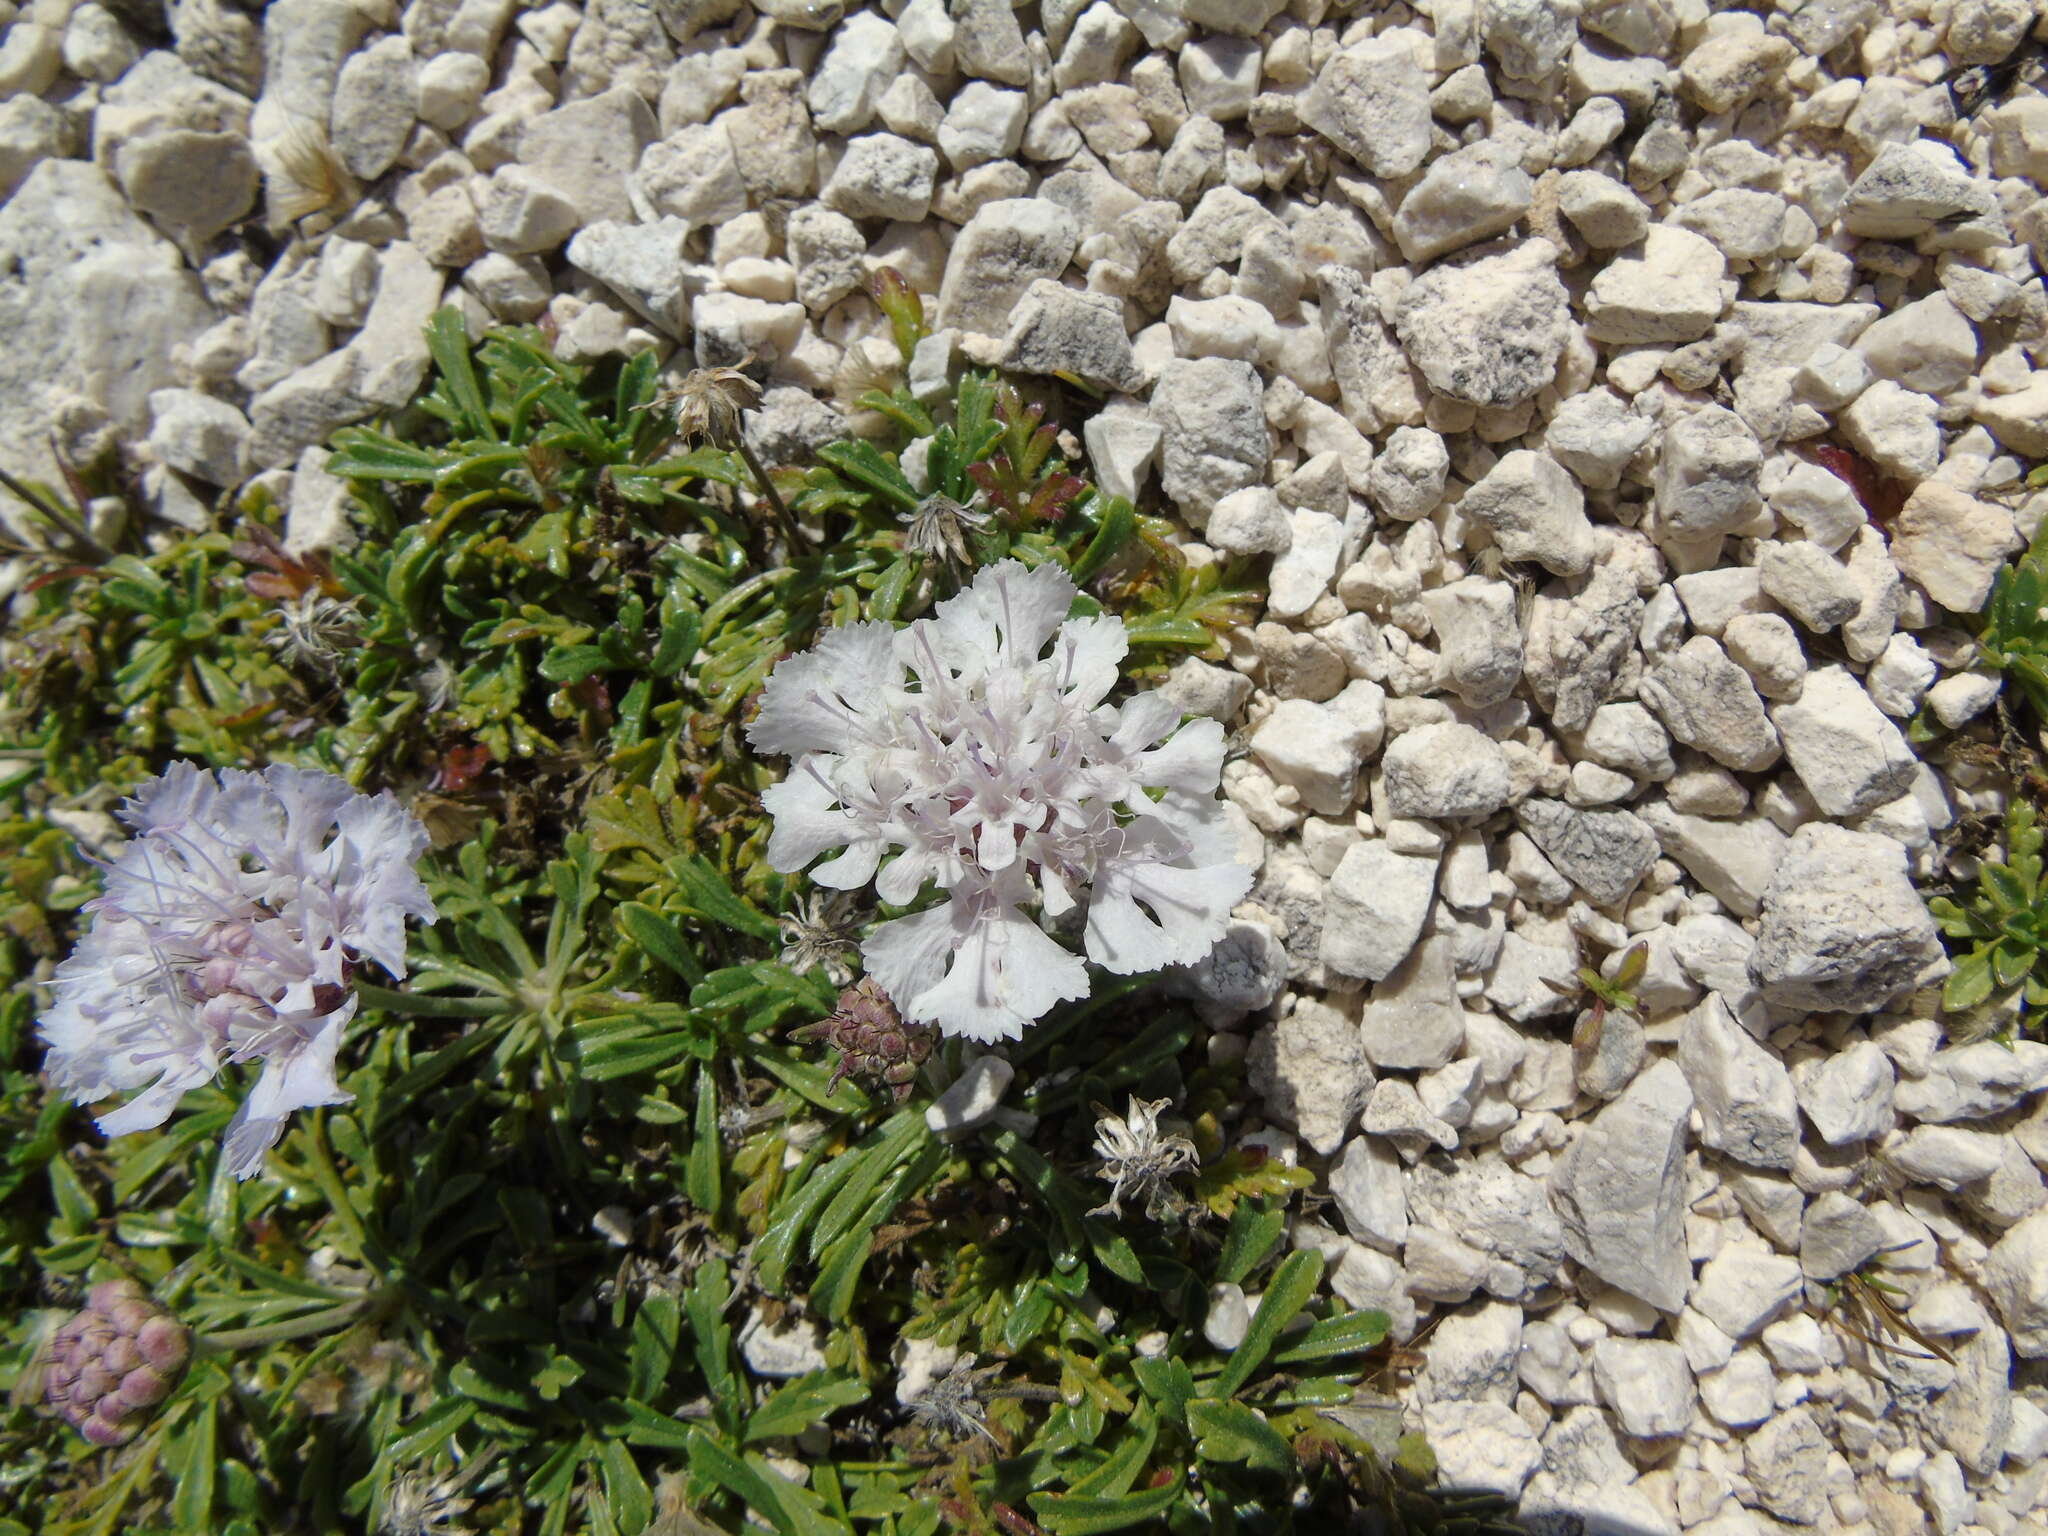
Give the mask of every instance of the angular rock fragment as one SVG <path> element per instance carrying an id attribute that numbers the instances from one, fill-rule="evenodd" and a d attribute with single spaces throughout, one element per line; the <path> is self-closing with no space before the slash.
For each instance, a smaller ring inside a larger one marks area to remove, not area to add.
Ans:
<path id="1" fill-rule="evenodd" d="M 1834 1012 L 1861 1012 L 1877 1009 L 1902 991 L 1940 979 L 1948 964 L 1934 921 L 1908 877 L 1904 849 L 1890 838 L 1823 823 L 1808 823 L 1795 833 L 1765 892 L 1751 971 L 1767 1000 L 1784 1006 Z"/>
<path id="2" fill-rule="evenodd" d="M 1661 1060 L 1640 1074 L 1623 1094 L 1600 1110 L 1558 1163 L 1550 1179 L 1551 1199 L 1562 1222 L 1564 1250 L 1606 1282 L 1670 1314 L 1684 1306 L 1692 1275 L 1685 1245 L 1683 1158 L 1687 1120 L 1693 1106 L 1692 1094 L 1678 1066 Z"/>

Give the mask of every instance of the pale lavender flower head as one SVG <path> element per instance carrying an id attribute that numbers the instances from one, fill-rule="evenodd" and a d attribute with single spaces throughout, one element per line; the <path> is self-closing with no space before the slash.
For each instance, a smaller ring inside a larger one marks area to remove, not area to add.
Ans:
<path id="1" fill-rule="evenodd" d="M 350 980 L 360 959 L 372 960 L 396 977 L 406 974 L 406 919 L 434 920 L 434 907 L 413 866 L 429 845 L 425 828 L 388 793 L 362 796 L 334 774 L 276 766 L 259 773 L 223 769 L 217 778 L 189 763 L 177 763 L 142 787 L 120 814 L 136 834 L 107 867 L 103 895 L 87 905 L 92 927 L 55 973 L 52 1003 L 38 1022 L 55 1085 L 80 1104 L 138 1088 L 141 1093 L 97 1121 L 103 1133 L 117 1135 L 161 1125 L 184 1093 L 213 1079 L 223 1063 L 261 1061 L 262 1074 L 227 1130 L 227 1161 L 238 1178 L 255 1175 L 294 1109 L 349 1101 L 335 1077 L 336 1051 L 358 1004 Z"/>
<path id="2" fill-rule="evenodd" d="M 774 670 L 748 737 L 756 748 L 796 759 L 787 777 L 762 797 L 774 820 L 767 860 L 779 871 L 799 871 L 824 852 L 843 850 L 810 872 L 817 884 L 850 891 L 871 883 L 886 903 L 909 905 L 930 882 L 947 900 L 877 927 L 863 945 L 866 967 L 908 1019 L 980 1041 L 1012 1038 L 1059 1001 L 1087 995 L 1087 968 L 1022 910 L 1035 902 L 1054 918 L 1087 901 L 1084 946 L 1088 959 L 1121 974 L 1199 960 L 1216 942 L 1251 881 L 1216 795 L 1225 744 L 1220 724 L 1209 719 L 1182 724 L 1179 709 L 1155 691 L 1107 705 L 1129 643 L 1122 620 L 1107 616 L 1067 619 L 1077 589 L 1061 568 L 1006 560 L 982 570 L 971 586 L 902 630 L 874 621 L 840 627 Z"/>

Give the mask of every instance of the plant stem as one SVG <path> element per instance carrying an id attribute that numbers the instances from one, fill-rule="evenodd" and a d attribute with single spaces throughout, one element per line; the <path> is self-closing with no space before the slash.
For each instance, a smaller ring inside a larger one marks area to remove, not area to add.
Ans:
<path id="1" fill-rule="evenodd" d="M 0 485 L 40 514 L 74 544 L 80 553 L 101 560 L 109 559 L 112 553 L 93 538 L 87 530 L 67 513 L 4 470 L 0 470 Z"/>
<path id="2" fill-rule="evenodd" d="M 373 1244 L 338 1175 L 328 1142 L 324 1111 L 315 1110 L 309 1118 L 305 1140 L 309 1151 L 311 1171 L 315 1182 L 336 1218 L 353 1241 L 359 1258 L 366 1262 L 376 1263 L 372 1256 Z"/>
<path id="3" fill-rule="evenodd" d="M 786 537 L 790 541 L 792 554 L 808 549 L 811 541 L 798 524 L 758 458 L 742 436 L 736 443 L 737 450 L 748 465 L 762 491 L 771 504 Z"/>
<path id="4" fill-rule="evenodd" d="M 259 1348 L 282 1342 L 333 1331 L 351 1324 L 373 1310 L 387 1293 L 372 1290 L 353 1300 L 296 1317 L 247 1328 L 199 1335 L 193 1339 L 194 1353 L 205 1355 L 221 1355 L 244 1349 Z"/>

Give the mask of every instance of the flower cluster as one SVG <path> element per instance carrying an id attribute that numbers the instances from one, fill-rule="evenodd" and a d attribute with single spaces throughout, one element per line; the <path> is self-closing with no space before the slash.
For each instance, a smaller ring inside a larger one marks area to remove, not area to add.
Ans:
<path id="1" fill-rule="evenodd" d="M 1063 569 L 1006 560 L 980 571 L 972 585 L 902 630 L 874 621 L 837 628 L 772 673 L 748 738 L 757 748 L 796 759 L 787 778 L 762 796 L 775 820 L 767 858 L 778 871 L 795 872 L 830 850 L 844 850 L 811 872 L 819 885 L 850 891 L 872 883 L 883 902 L 906 907 L 930 884 L 947 893 L 946 902 L 879 925 L 864 943 L 865 965 L 909 1021 L 935 1022 L 944 1032 L 984 1041 L 1014 1037 L 1057 1002 L 1087 995 L 1087 967 L 1023 911 L 1032 902 L 1056 919 L 1086 901 L 1086 958 L 1121 974 L 1199 960 L 1216 942 L 1250 883 L 1215 794 L 1225 745 L 1220 724 L 1205 719 L 1183 725 L 1178 707 L 1154 691 L 1108 705 L 1129 641 L 1117 617 L 1067 617 L 1078 591 Z"/>
<path id="2" fill-rule="evenodd" d="M 181 762 L 144 786 L 120 813 L 135 834 L 107 868 L 104 893 L 89 905 L 92 928 L 55 974 L 53 1003 L 38 1022 L 58 1088 L 82 1104 L 135 1088 L 141 1093 L 97 1122 L 109 1136 L 161 1125 L 183 1093 L 213 1079 L 223 1063 L 263 1062 L 262 1074 L 227 1130 L 226 1156 L 237 1177 L 252 1176 L 296 1108 L 349 1101 L 334 1075 L 337 1048 L 357 1005 L 350 978 L 362 957 L 404 976 L 406 919 L 434 920 L 434 907 L 413 866 L 429 844 L 426 830 L 389 794 L 362 796 L 336 775 L 279 766 L 259 774 L 225 769 L 218 777 Z"/>
<path id="3" fill-rule="evenodd" d="M 929 1025 L 905 1022 L 872 977 L 863 977 L 857 985 L 843 989 L 829 1018 L 790 1031 L 789 1039 L 804 1041 L 825 1040 L 841 1054 L 827 1088 L 828 1095 L 847 1076 L 880 1081 L 888 1085 L 897 1104 L 909 1098 L 919 1068 L 931 1055 L 936 1035 Z"/>
<path id="4" fill-rule="evenodd" d="M 121 1445 L 133 1438 L 153 1407 L 165 1400 L 190 1356 L 190 1334 L 133 1280 L 119 1279 L 97 1283 L 88 1295 L 87 1306 L 62 1324 L 49 1342 L 44 1390 L 47 1403 L 94 1446 Z"/>

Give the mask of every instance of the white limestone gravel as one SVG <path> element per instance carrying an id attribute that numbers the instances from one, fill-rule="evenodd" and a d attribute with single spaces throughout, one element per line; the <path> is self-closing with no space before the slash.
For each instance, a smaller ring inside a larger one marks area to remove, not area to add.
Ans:
<path id="1" fill-rule="evenodd" d="M 49 433 L 78 460 L 115 434 L 134 449 L 162 516 L 190 522 L 219 491 L 264 476 L 308 549 L 339 528 L 320 438 L 408 397 L 427 366 L 419 324 L 442 301 L 483 325 L 541 319 L 571 357 L 657 350 L 670 368 L 754 359 L 790 443 L 837 425 L 826 399 L 893 348 L 861 281 L 884 264 L 904 273 L 937 323 L 906 381 L 927 402 L 968 362 L 1081 379 L 1106 398 L 1071 422 L 1104 486 L 1174 518 L 1188 560 L 1240 559 L 1271 598 L 1257 622 L 1172 673 L 1171 696 L 1249 743 L 1224 780 L 1264 865 L 1223 957 L 1174 981 L 1248 1066 L 1234 1130 L 1297 1134 L 1343 1231 L 1302 1219 L 1346 1301 L 1387 1307 L 1403 1337 L 1441 1314 L 1412 1410 L 1450 1476 L 1519 1494 L 1525 1516 L 1640 1530 L 2043 1531 L 2048 1485 L 2048 1046 L 1963 1043 L 1937 1006 L 1946 961 L 1922 893 L 1971 873 L 1963 834 L 2002 809 L 1997 777 L 1941 751 L 1944 735 L 1989 740 L 1995 691 L 1963 623 L 2048 510 L 2024 474 L 2048 449 L 2048 97 L 2028 65 L 1977 102 L 1956 72 L 2035 56 L 2048 30 L 2030 0 L 1838 0 L 1736 11 L 1693 0 L 1042 0 L 889 0 L 814 8 L 797 0 L 312 0 L 168 6 L 169 41 L 129 30 L 132 5 L 0 4 L 0 467 L 50 481 Z M 1818 1321 L 1823 1283 L 1874 1257 L 1957 1365 L 1887 1356 Z M 1572 972 L 1641 946 L 1640 1010 L 1574 1054 Z M 347 176 L 328 207 L 294 205 L 289 144 L 324 135 Z M 1244 1297 L 1218 1296 L 1208 1326 L 1219 1342 L 1241 1333 Z M 1892 483 L 1866 506 L 1845 454 Z"/>

